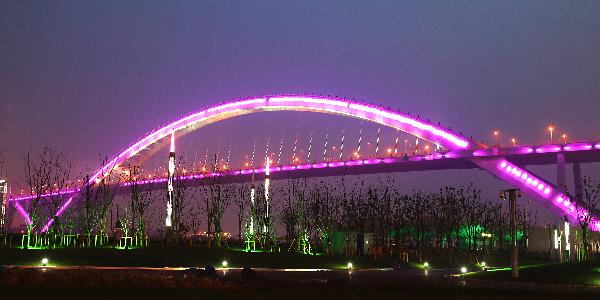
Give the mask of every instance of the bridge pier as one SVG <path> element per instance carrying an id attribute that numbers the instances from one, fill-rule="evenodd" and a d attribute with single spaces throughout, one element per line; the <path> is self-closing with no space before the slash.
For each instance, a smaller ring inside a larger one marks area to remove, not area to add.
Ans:
<path id="1" fill-rule="evenodd" d="M 565 193 L 567 189 L 565 181 L 565 160 L 564 153 L 560 152 L 558 153 L 557 154 L 557 180 L 556 184 L 558 189 L 563 193 Z"/>
<path id="2" fill-rule="evenodd" d="M 580 161 L 574 159 L 573 164 L 574 184 L 575 190 L 575 194 L 577 197 L 581 197 L 583 192 L 581 182 L 582 178 L 581 177 L 581 166 Z"/>

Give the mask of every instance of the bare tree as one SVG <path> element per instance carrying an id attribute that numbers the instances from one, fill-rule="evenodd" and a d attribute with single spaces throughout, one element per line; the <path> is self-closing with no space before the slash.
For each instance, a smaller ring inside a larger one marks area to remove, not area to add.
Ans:
<path id="1" fill-rule="evenodd" d="M 237 207 L 238 230 L 238 239 L 243 241 L 243 226 L 244 218 L 246 211 L 246 206 L 247 198 L 250 192 L 249 186 L 245 184 L 241 184 L 238 188 L 238 197 L 235 198 L 235 203 Z"/>
<path id="2" fill-rule="evenodd" d="M 584 176 L 581 181 L 582 182 L 577 183 L 576 190 L 577 191 L 574 195 L 568 194 L 569 197 L 576 212 L 578 224 L 581 229 L 582 235 L 582 239 L 581 256 L 583 260 L 589 260 L 589 227 L 594 217 L 600 216 L 600 183 L 593 183 L 590 177 Z"/>
<path id="3" fill-rule="evenodd" d="M 24 175 L 25 189 L 31 194 L 32 198 L 26 207 L 26 211 L 29 217 L 27 224 L 28 235 L 36 232 L 41 232 L 45 223 L 46 217 L 55 217 L 58 205 L 58 197 L 67 185 L 66 174 L 70 174 L 70 165 L 64 153 L 56 151 L 48 147 L 43 147 L 42 151 L 36 158 L 30 149 L 24 156 Z M 44 209 L 44 194 L 51 194 L 52 199 L 48 203 L 49 211 Z M 61 186 L 53 186 L 56 179 L 60 179 Z"/>
<path id="4" fill-rule="evenodd" d="M 481 190 L 475 189 L 472 184 L 463 190 L 461 188 L 461 194 L 460 201 L 463 212 L 463 218 L 464 232 L 467 239 L 467 244 L 469 253 L 472 259 L 477 249 L 477 239 L 480 237 L 482 228 L 481 225 L 487 209 L 487 203 L 481 201 Z"/>
<path id="5" fill-rule="evenodd" d="M 185 217 L 191 215 L 191 209 L 190 205 L 195 193 L 193 189 L 189 186 L 189 181 L 186 177 L 189 169 L 186 166 L 186 161 L 183 155 L 179 159 L 178 167 L 175 170 L 173 185 L 174 190 L 173 192 L 172 215 L 172 221 L 173 231 L 179 235 L 185 234 L 188 230 L 186 223 L 190 223 Z"/>

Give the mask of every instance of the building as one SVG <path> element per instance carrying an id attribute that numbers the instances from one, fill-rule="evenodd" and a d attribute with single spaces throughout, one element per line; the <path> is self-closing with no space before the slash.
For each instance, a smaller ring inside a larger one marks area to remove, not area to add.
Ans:
<path id="1" fill-rule="evenodd" d="M 2 232 L 6 230 L 6 220 L 8 206 L 7 208 L 7 195 L 8 185 L 6 181 L 7 180 L 4 180 L 0 179 L 0 202 L 2 206 L 0 212 L 0 232 Z"/>

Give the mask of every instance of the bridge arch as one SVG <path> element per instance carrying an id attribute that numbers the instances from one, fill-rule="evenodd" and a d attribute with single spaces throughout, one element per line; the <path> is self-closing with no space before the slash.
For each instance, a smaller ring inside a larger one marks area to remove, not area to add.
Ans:
<path id="1" fill-rule="evenodd" d="M 411 116 L 386 108 L 352 100 L 330 97 L 285 94 L 243 99 L 223 103 L 203 109 L 166 124 L 152 131 L 121 151 L 91 177 L 88 183 L 92 184 L 100 180 L 108 173 L 142 151 L 156 152 L 166 145 L 165 138 L 173 132 L 185 134 L 210 124 L 234 117 L 258 112 L 281 111 L 305 111 L 332 114 L 362 119 L 400 130 L 423 139 L 450 150 L 463 150 L 472 151 L 473 157 L 467 158 L 473 163 L 502 181 L 519 189 L 525 194 L 559 216 L 566 216 L 574 223 L 579 216 L 589 214 L 586 210 L 574 206 L 564 191 L 530 171 L 511 162 L 499 154 L 489 157 L 478 157 L 484 146 L 438 126 Z M 595 231 L 600 231 L 600 219 L 595 217 L 589 227 Z M 71 203 L 72 196 L 68 201 L 61 205 L 60 213 Z M 27 219 L 27 213 L 14 201 L 18 210 Z M 30 197 L 23 197 L 15 200 L 23 200 Z M 66 193 L 77 193 L 76 189 Z"/>
<path id="2" fill-rule="evenodd" d="M 305 111 L 345 116 L 373 122 L 405 132 L 450 150 L 462 150 L 482 146 L 446 129 L 403 113 L 379 106 L 357 101 L 331 97 L 283 94 L 285 95 L 277 95 L 251 98 L 221 103 L 190 114 L 166 124 L 152 131 L 121 151 L 91 177 L 89 183 L 97 182 L 113 169 L 118 167 L 126 161 L 143 151 L 150 151 L 152 155 L 167 145 L 162 141 L 174 131 L 179 135 L 187 133 L 216 122 L 239 116 L 258 112 L 281 111 Z"/>

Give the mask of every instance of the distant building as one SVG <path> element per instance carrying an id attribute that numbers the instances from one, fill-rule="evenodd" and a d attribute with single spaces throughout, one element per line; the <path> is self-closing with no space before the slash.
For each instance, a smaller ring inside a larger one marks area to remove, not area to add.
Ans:
<path id="1" fill-rule="evenodd" d="M 1 180 L 0 178 L 0 202 L 2 206 L 1 208 L 0 215 L 0 232 L 6 230 L 6 224 L 7 204 L 7 193 L 8 185 L 6 181 L 7 180 Z"/>

